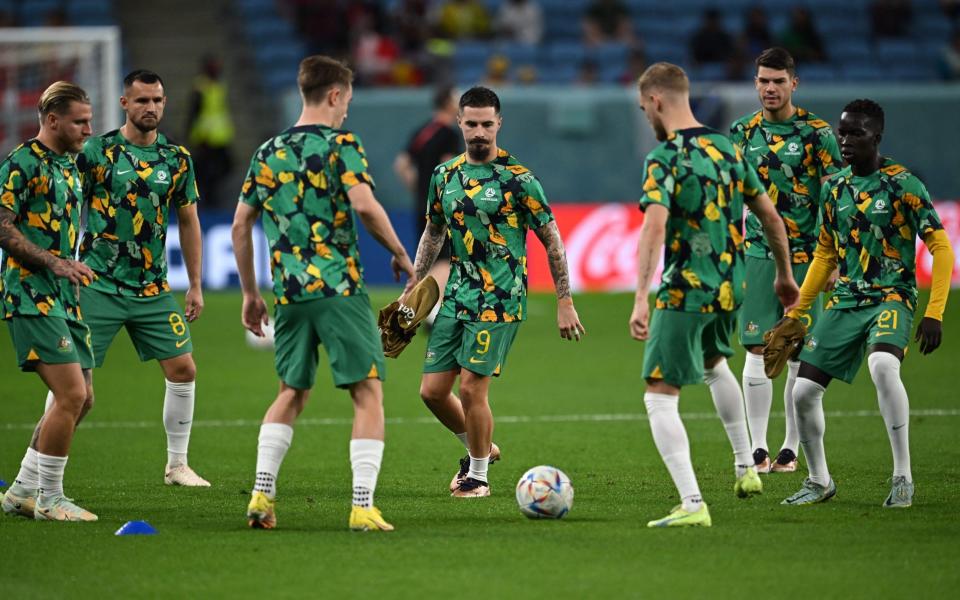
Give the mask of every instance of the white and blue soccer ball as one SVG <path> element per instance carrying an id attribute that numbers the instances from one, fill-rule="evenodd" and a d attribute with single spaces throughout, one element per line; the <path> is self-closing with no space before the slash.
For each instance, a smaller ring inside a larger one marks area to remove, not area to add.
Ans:
<path id="1" fill-rule="evenodd" d="M 551 466 L 541 465 L 532 468 L 523 474 L 516 487 L 516 498 L 521 512 L 526 516 L 533 519 L 548 518 L 559 519 L 566 515 L 573 505 L 574 491 L 570 478 L 560 470 Z"/>

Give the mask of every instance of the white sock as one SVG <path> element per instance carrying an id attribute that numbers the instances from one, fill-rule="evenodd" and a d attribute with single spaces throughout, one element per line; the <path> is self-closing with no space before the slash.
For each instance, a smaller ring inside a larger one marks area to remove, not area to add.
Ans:
<path id="1" fill-rule="evenodd" d="M 38 465 L 38 453 L 34 448 L 28 447 L 24 456 L 21 462 L 21 467 L 13 483 L 31 491 L 35 491 L 40 487 Z"/>
<path id="2" fill-rule="evenodd" d="M 467 477 L 469 477 L 484 482 L 489 482 L 487 477 L 489 462 L 489 455 L 482 458 L 476 458 L 470 455 L 470 468 Z"/>
<path id="3" fill-rule="evenodd" d="M 384 441 L 373 439 L 351 439 L 350 444 L 350 457 L 353 475 L 353 505 L 369 508 L 373 506 L 373 497 L 382 460 L 384 448 Z"/>
<path id="4" fill-rule="evenodd" d="M 909 403 L 907 393 L 900 377 L 900 360 L 892 354 L 885 352 L 872 352 L 867 359 L 871 377 L 877 389 L 879 407 L 885 423 L 891 446 L 894 461 L 893 476 L 903 476 L 912 481 L 909 441 Z"/>
<path id="5" fill-rule="evenodd" d="M 466 432 L 456 434 L 455 435 L 459 441 L 463 444 L 464 448 L 469 452 L 468 438 Z"/>
<path id="6" fill-rule="evenodd" d="M 44 413 L 46 413 L 54 403 L 54 396 L 52 391 L 48 391 L 45 401 Z"/>
<path id="7" fill-rule="evenodd" d="M 742 476 L 753 464 L 749 434 L 747 428 L 743 399 L 739 385 L 726 360 L 723 360 L 711 369 L 704 369 L 704 381 L 709 387 L 715 407 L 725 429 L 733 450 L 735 468 L 737 477 Z"/>
<path id="8" fill-rule="evenodd" d="M 766 377 L 762 355 L 747 352 L 743 372 L 742 385 L 746 408 L 746 416 L 752 441 L 752 449 L 768 449 L 767 440 L 767 431 L 773 391 L 772 381 Z"/>
<path id="9" fill-rule="evenodd" d="M 699 510 L 702 499 L 690 458 L 689 441 L 678 411 L 679 397 L 648 392 L 643 396 L 655 444 L 670 474 L 683 502 L 684 509 L 691 512 Z"/>
<path id="10" fill-rule="evenodd" d="M 799 442 L 805 456 L 809 472 L 809 479 L 818 484 L 824 486 L 828 485 L 831 480 L 826 461 L 824 445 L 825 420 L 822 403 L 824 387 L 808 378 L 798 377 L 793 389 L 793 393 L 795 401 L 799 434 Z"/>
<path id="11" fill-rule="evenodd" d="M 44 500 L 51 500 L 63 495 L 63 477 L 68 457 L 62 457 L 46 455 L 41 453 L 37 453 L 40 489 L 39 495 Z"/>
<path id="12" fill-rule="evenodd" d="M 796 411 L 793 390 L 797 377 L 800 365 L 799 361 L 788 361 L 787 366 L 788 371 L 784 391 L 784 405 L 786 425 L 785 426 L 785 436 L 782 448 L 789 449 L 797 456 L 799 449 L 799 434 L 796 415 Z"/>
<path id="13" fill-rule="evenodd" d="M 172 467 L 187 464 L 187 455 L 192 424 L 195 399 L 195 382 L 178 383 L 165 380 L 166 386 L 163 408 L 163 422 L 167 437 L 168 460 L 167 464 Z"/>
<path id="14" fill-rule="evenodd" d="M 437 303 L 428 315 L 425 320 L 428 326 L 432 326 L 433 325 L 440 310 L 442 303 L 442 298 L 441 301 Z"/>
<path id="15" fill-rule="evenodd" d="M 254 491 L 259 491 L 264 493 L 271 499 L 275 498 L 276 490 L 275 482 L 284 457 L 292 442 L 293 430 L 289 425 L 278 423 L 265 423 L 261 425 L 258 441 L 258 451 L 256 469 L 256 479 Z"/>

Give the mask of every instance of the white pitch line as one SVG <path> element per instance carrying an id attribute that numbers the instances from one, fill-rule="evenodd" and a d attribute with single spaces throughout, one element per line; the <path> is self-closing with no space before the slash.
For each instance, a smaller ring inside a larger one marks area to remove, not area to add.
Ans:
<path id="1" fill-rule="evenodd" d="M 575 422 L 608 422 L 647 421 L 646 413 L 611 413 L 609 414 L 579 414 L 526 416 L 518 415 L 494 416 L 497 424 Z M 91 421 L 82 423 L 79 428 L 88 429 L 148 429 L 162 426 L 160 419 L 148 421 Z M 211 428 L 252 427 L 260 425 L 260 420 L 238 419 L 234 420 L 198 420 L 193 423 L 194 428 Z M 296 426 L 352 426 L 353 418 L 301 418 L 296 421 Z M 911 417 L 960 417 L 960 409 L 919 409 L 910 411 Z M 424 416 L 411 418 L 401 417 L 386 418 L 386 425 L 428 425 L 437 423 L 436 418 Z M 856 411 L 830 411 L 826 413 L 826 418 L 843 418 L 880 417 L 880 412 L 872 410 L 860 410 Z M 715 412 L 692 412 L 680 414 L 683 420 L 712 420 L 718 418 Z M 33 429 L 37 423 L 8 423 L 0 425 L 0 430 L 14 430 Z M 783 412 L 773 412 L 771 416 L 781 418 L 785 417 Z"/>

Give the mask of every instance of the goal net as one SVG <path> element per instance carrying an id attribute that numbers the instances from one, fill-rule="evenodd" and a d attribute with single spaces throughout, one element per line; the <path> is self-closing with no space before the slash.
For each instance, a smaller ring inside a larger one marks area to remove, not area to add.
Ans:
<path id="1" fill-rule="evenodd" d="M 94 131 L 108 131 L 121 125 L 118 99 L 120 91 L 120 41 L 118 27 L 75 27 L 53 28 L 41 27 L 37 28 L 0 28 L 0 161 L 19 143 L 36 135 L 38 128 L 37 103 L 43 91 L 53 82 L 63 80 L 75 83 L 85 89 L 90 96 L 94 112 Z"/>

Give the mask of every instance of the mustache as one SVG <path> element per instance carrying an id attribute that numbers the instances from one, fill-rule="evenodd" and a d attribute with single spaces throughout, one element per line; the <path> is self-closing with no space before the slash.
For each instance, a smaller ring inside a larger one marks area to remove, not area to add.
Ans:
<path id="1" fill-rule="evenodd" d="M 469 144 L 485 144 L 489 143 L 489 141 L 483 138 L 474 138 L 468 141 Z"/>

